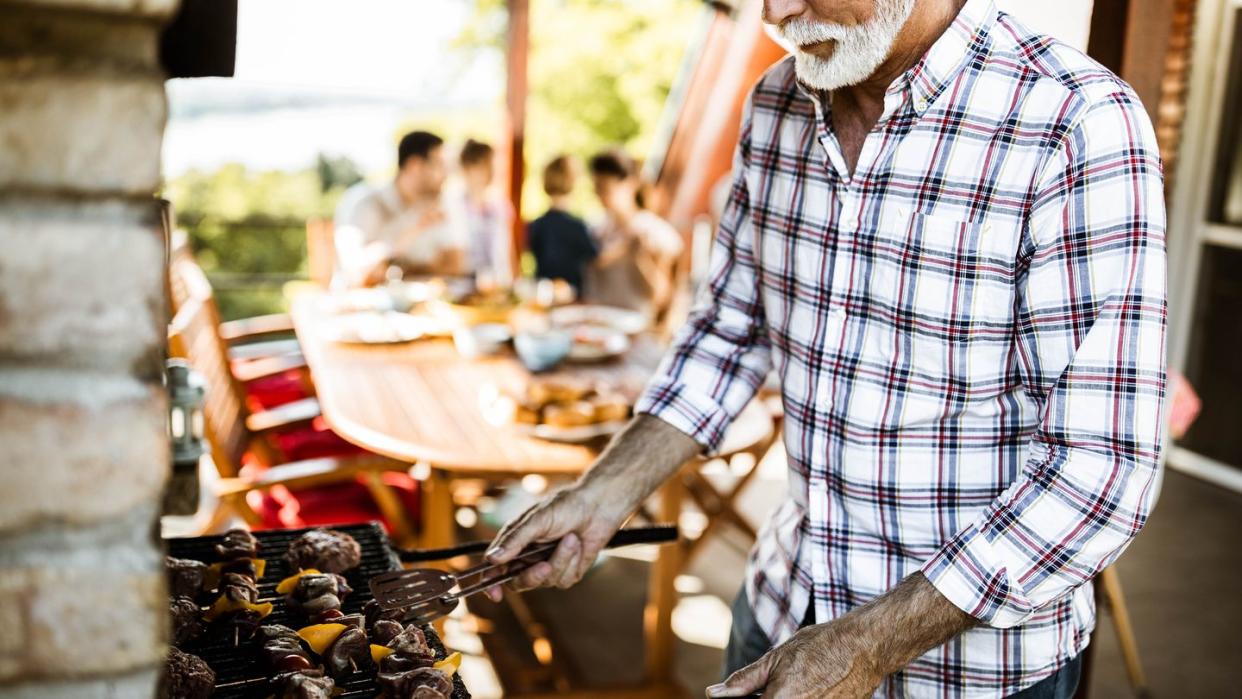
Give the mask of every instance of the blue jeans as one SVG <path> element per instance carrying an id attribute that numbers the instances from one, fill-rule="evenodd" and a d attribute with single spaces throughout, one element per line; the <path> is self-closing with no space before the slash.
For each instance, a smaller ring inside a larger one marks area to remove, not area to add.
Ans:
<path id="1" fill-rule="evenodd" d="M 733 619 L 729 642 L 726 648 L 724 677 L 754 662 L 771 648 L 770 642 L 755 620 L 743 588 L 736 597 L 732 607 Z M 1009 699 L 1072 699 L 1079 683 L 1081 671 L 1081 655 L 1071 660 L 1047 678 L 1012 695 Z M 814 623 L 813 608 L 807 614 L 803 626 Z"/>

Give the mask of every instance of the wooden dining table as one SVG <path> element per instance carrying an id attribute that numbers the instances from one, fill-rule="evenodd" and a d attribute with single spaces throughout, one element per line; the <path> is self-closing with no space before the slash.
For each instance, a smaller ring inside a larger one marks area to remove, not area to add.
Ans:
<path id="1" fill-rule="evenodd" d="M 412 465 L 422 479 L 423 499 L 420 545 L 432 547 L 451 545 L 455 536 L 454 481 L 466 479 L 505 483 L 531 475 L 568 479 L 584 472 L 599 454 L 601 443 L 573 444 L 541 440 L 505 419 L 497 404 L 508 396 L 521 396 L 532 375 L 512 353 L 467 359 L 457 352 L 451 339 L 441 337 L 386 344 L 340 342 L 334 332 L 341 315 L 327 292 L 305 291 L 293 299 L 291 317 L 313 380 L 324 420 L 343 439 L 369 450 Z M 611 696 L 682 696 L 672 681 L 673 638 L 671 619 L 677 596 L 672 583 L 681 569 L 682 546 L 662 546 L 653 564 L 644 619 L 646 682 Z M 622 358 L 602 363 L 567 366 L 547 374 L 608 383 L 634 395 L 656 370 L 663 349 L 651 338 L 640 335 Z M 772 438 L 773 424 L 770 414 L 757 402 L 744 411 L 726 437 L 721 453 L 743 450 Z M 682 481 L 674 477 L 654 496 L 649 515 L 664 522 L 678 522 L 684 498 Z M 606 694 L 594 689 L 589 696 Z"/>

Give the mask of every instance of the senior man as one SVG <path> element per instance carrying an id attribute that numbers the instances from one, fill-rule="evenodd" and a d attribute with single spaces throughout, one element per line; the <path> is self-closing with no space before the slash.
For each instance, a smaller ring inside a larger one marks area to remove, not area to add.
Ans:
<path id="1" fill-rule="evenodd" d="M 745 108 L 730 200 L 718 233 L 708 288 L 625 429 L 579 482 L 533 508 L 501 531 L 488 557 L 503 563 L 532 541 L 563 538 L 552 559 L 524 573 L 520 586 L 569 585 L 579 580 L 612 532 L 685 460 L 713 448 L 772 368 L 779 374 L 785 410 L 790 493 L 760 533 L 734 613 L 727 682 L 708 688 L 708 696 L 823 697 L 1070 697 L 1095 619 L 1090 580 L 1116 558 L 1141 528 L 1155 500 L 1164 374 L 1165 262 L 1161 172 L 1152 128 L 1134 94 L 1121 80 L 1078 51 L 1032 32 L 985 0 L 767 0 L 764 16 L 797 50 L 760 79 Z"/>

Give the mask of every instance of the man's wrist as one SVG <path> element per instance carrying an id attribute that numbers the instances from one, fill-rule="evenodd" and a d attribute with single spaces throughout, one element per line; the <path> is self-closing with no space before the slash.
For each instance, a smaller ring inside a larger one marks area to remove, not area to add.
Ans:
<path id="1" fill-rule="evenodd" d="M 880 675 L 885 676 L 898 672 L 920 656 L 977 625 L 978 621 L 958 608 L 946 598 L 919 572 L 905 579 L 886 594 L 851 612 L 861 650 Z"/>
<path id="2" fill-rule="evenodd" d="M 696 455 L 701 449 L 694 440 L 663 420 L 650 415 L 639 414 L 613 440 L 592 467 L 580 480 L 576 488 L 601 510 L 602 514 L 623 520 L 641 505 L 645 499 L 678 470 L 681 465 Z"/>

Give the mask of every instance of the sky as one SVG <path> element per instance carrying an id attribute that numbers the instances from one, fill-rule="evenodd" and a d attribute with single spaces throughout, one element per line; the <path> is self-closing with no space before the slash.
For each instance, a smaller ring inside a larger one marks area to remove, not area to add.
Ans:
<path id="1" fill-rule="evenodd" d="M 172 80 L 168 83 L 171 117 L 164 141 L 164 174 L 173 177 L 191 168 L 212 169 L 229 162 L 240 162 L 257 169 L 299 169 L 310 165 L 319 152 L 352 157 L 366 173 L 391 167 L 395 130 L 422 114 L 453 107 L 468 108 L 493 104 L 503 90 L 503 66 L 496 52 L 453 51 L 453 45 L 474 5 L 465 0 L 240 0 L 235 77 L 231 79 Z"/>

